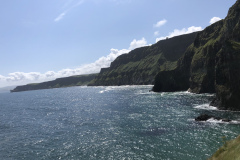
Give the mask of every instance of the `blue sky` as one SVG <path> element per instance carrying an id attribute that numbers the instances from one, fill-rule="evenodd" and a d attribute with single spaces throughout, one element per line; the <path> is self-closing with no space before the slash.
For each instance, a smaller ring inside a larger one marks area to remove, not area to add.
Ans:
<path id="1" fill-rule="evenodd" d="M 225 18 L 229 9 L 237 0 L 132 0 L 23 0 L 19 1 L 11 0 L 1 0 L 0 11 L 0 79 L 0 87 L 46 81 L 60 77 L 98 72 L 101 67 L 108 67 L 115 58 L 123 53 L 127 53 L 134 48 L 152 44 L 159 40 L 163 39 L 167 36 L 172 37 L 177 35 L 184 34 L 203 29 L 217 20 Z"/>

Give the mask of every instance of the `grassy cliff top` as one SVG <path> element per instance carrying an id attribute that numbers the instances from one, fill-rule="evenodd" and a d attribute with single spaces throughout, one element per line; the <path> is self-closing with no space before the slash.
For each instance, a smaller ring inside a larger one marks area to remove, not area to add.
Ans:
<path id="1" fill-rule="evenodd" d="M 225 143 L 209 160 L 240 160 L 240 137 L 239 135 L 236 139 L 226 142 Z"/>

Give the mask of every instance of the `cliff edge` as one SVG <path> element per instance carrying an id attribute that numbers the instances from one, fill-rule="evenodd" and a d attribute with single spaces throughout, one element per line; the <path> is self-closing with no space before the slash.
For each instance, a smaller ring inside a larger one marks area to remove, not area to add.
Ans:
<path id="1" fill-rule="evenodd" d="M 172 71 L 161 72 L 156 76 L 155 83 L 153 90 L 157 92 L 164 91 L 172 91 L 185 90 L 190 89 L 188 90 L 194 93 L 216 93 L 216 99 L 210 104 L 224 110 L 240 110 L 240 39 L 240 0 L 237 0 L 235 4 L 230 8 L 227 16 L 225 19 L 215 23 L 198 33 L 194 41 L 188 48 L 184 54 L 184 56 L 179 59 L 177 63 L 177 67 Z"/>

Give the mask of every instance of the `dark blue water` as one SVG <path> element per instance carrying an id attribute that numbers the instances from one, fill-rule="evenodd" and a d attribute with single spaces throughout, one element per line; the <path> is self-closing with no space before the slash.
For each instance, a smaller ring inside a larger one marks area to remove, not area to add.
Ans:
<path id="1" fill-rule="evenodd" d="M 35 159 L 47 160 L 52 159 L 76 159 L 85 160 L 131 159 L 192 160 L 199 160 L 206 159 L 212 155 L 222 144 L 222 137 L 225 136 L 229 139 L 235 138 L 240 132 L 238 123 L 219 123 L 214 121 L 202 123 L 192 120 L 202 113 L 208 113 L 230 118 L 236 120 L 240 119 L 240 112 L 227 112 L 219 111 L 207 106 L 213 97 L 213 95 L 206 94 L 202 95 L 191 94 L 186 92 L 164 93 L 155 93 L 149 92 L 152 86 L 126 86 L 124 87 L 77 87 L 34 91 L 15 93 L 0 93 L 0 159 L 8 160 Z"/>

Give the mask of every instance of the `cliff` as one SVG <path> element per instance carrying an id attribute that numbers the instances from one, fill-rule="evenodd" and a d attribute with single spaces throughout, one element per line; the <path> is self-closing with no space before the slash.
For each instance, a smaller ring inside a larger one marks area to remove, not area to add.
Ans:
<path id="1" fill-rule="evenodd" d="M 124 54 L 116 58 L 111 64 L 109 68 L 102 68 L 100 74 L 88 85 L 94 86 L 105 85 L 103 86 L 116 85 L 136 85 L 153 84 L 155 77 L 159 71 L 167 71 L 175 69 L 177 65 L 177 61 L 184 53 L 188 46 L 192 43 L 195 38 L 197 33 L 190 33 L 192 34 L 183 35 L 172 38 L 167 39 L 160 41 L 153 45 L 140 48 L 133 50 L 127 54 Z"/>
<path id="2" fill-rule="evenodd" d="M 90 75 L 85 75 L 73 76 L 69 77 L 59 78 L 55 80 L 46 82 L 40 83 L 29 84 L 21 86 L 18 86 L 12 90 L 10 91 L 13 92 L 29 91 L 32 90 L 48 89 L 55 88 L 67 87 L 74 86 L 82 86 L 87 85 L 94 79 L 97 74 L 88 74 Z"/>
<path id="3" fill-rule="evenodd" d="M 172 71 L 163 72 L 159 72 L 156 78 L 156 82 L 153 88 L 153 90 L 157 92 L 162 91 L 177 91 L 186 90 L 190 88 L 192 92 L 197 93 L 215 93 L 214 82 L 213 78 L 214 76 L 213 69 L 215 64 L 213 50 L 213 45 L 217 44 L 213 43 L 218 36 L 222 26 L 222 20 L 208 27 L 204 30 L 198 33 L 195 39 L 192 44 L 188 47 L 183 56 L 178 60 L 177 67 Z"/>
<path id="4" fill-rule="evenodd" d="M 216 99 L 211 104 L 221 109 L 240 110 L 240 72 L 240 0 L 237 1 L 230 9 L 226 18 L 225 19 L 213 24 L 197 34 L 196 38 L 192 44 L 188 48 L 182 57 L 178 60 L 177 67 L 172 71 L 160 72 L 156 77 L 155 84 L 153 88 L 154 91 L 170 91 L 185 90 L 190 89 L 188 90 L 194 93 L 216 93 Z"/>

